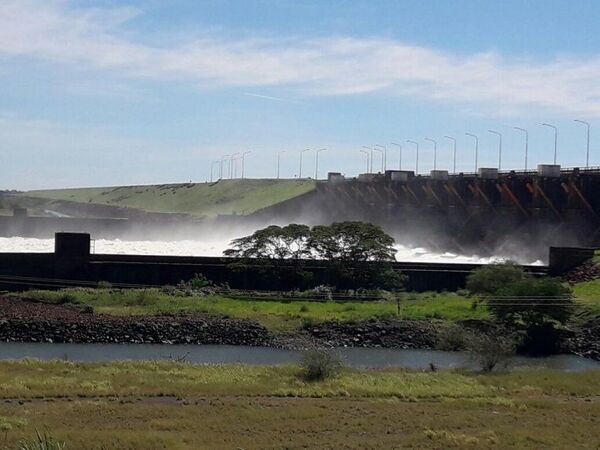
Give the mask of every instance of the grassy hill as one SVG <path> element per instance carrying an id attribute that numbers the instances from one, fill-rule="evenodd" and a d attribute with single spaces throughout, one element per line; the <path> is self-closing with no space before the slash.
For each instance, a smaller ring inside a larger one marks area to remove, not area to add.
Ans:
<path id="1" fill-rule="evenodd" d="M 237 179 L 239 180 L 223 180 L 213 183 L 196 183 L 132 186 L 87 188 L 30 191 L 23 194 L 24 196 L 50 200 L 63 200 L 81 203 L 96 204 L 134 208 L 150 212 L 173 213 L 186 213 L 198 217 L 213 217 L 220 214 L 231 214 L 246 215 L 261 209 L 309 192 L 315 188 L 315 182 L 311 180 Z"/>

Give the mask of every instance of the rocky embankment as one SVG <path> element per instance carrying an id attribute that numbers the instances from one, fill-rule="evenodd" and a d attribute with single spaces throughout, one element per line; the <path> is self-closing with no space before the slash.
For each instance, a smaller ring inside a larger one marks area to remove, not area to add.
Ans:
<path id="1" fill-rule="evenodd" d="M 92 310 L 72 305 L 56 305 L 8 297 L 0 299 L 0 341 L 11 342 L 101 343 L 151 343 L 174 344 L 216 344 L 268 346 L 292 349 L 301 349 L 315 346 L 326 347 L 356 347 L 411 348 L 428 349 L 434 347 L 437 335 L 435 323 L 427 321 L 397 320 L 374 320 L 356 324 L 332 322 L 323 323 L 290 333 L 275 336 L 264 327 L 252 320 L 234 319 L 202 314 L 187 315 L 125 316 L 115 316 L 104 314 L 95 314 Z"/>
<path id="2" fill-rule="evenodd" d="M 174 344 L 219 344 L 265 346 L 271 345 L 272 337 L 268 330 L 255 322 L 247 320 L 237 320 L 205 315 L 115 316 L 100 314 L 95 314 L 88 310 L 68 305 L 51 305 L 20 300 L 12 298 L 0 298 L 0 341 L 17 342 L 95 343 L 151 343 Z"/>
<path id="3" fill-rule="evenodd" d="M 72 305 L 56 305 L 24 300 L 11 297 L 0 297 L 0 342 L 108 343 L 199 344 L 215 344 L 261 346 L 297 349 L 315 347 L 350 347 L 416 349 L 435 349 L 440 331 L 445 325 L 441 320 L 413 320 L 375 319 L 358 323 L 330 322 L 320 323 L 289 333 L 275 335 L 258 323 L 250 320 L 228 318 L 203 314 L 194 314 L 123 316 L 96 314 L 92 310 Z M 600 324 L 588 324 L 564 333 L 560 347 L 562 351 L 600 360 Z M 461 321 L 460 326 L 474 332 L 495 335 L 505 334 L 508 330 L 489 321 Z"/>
<path id="4" fill-rule="evenodd" d="M 328 347 L 353 347 L 419 349 L 432 349 L 436 344 L 437 328 L 431 321 L 399 320 L 385 320 L 372 320 L 356 324 L 340 322 L 328 322 L 306 328 L 304 332 L 320 345 Z"/>
<path id="5" fill-rule="evenodd" d="M 563 339 L 560 346 L 561 350 L 566 353 L 570 353 L 600 361 L 600 322 L 588 322 L 564 333 Z"/>
<path id="6" fill-rule="evenodd" d="M 592 281 L 600 278 L 600 265 L 591 260 L 589 260 L 576 267 L 565 274 L 561 278 L 565 281 L 571 284 L 576 284 L 576 283 Z"/>

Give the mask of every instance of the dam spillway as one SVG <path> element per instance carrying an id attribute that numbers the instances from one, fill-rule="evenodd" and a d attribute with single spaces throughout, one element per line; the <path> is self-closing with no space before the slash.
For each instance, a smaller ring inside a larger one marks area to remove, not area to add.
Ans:
<path id="1" fill-rule="evenodd" d="M 531 257 L 546 254 L 548 246 L 583 246 L 594 247 L 600 245 L 600 167 L 584 169 L 558 169 L 549 174 L 542 171 L 488 173 L 484 168 L 477 174 L 415 176 L 412 172 L 388 171 L 384 174 L 365 174 L 353 179 L 334 177 L 327 182 L 320 182 L 312 192 L 256 213 L 254 217 L 272 220 L 326 222 L 348 220 L 372 221 L 381 225 L 402 243 L 402 236 L 431 247 L 468 253 L 475 250 L 481 254 L 493 254 L 503 247 L 509 254 L 521 250 L 531 253 Z"/>

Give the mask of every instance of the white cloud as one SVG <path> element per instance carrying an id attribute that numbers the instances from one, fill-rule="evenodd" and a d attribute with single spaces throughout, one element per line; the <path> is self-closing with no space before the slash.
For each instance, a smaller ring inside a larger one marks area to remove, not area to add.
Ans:
<path id="1" fill-rule="evenodd" d="M 146 44 L 127 23 L 142 12 L 131 8 L 80 9 L 64 1 L 3 0 L 0 6 L 0 56 L 21 56 L 109 71 L 117 76 L 160 80 L 183 80 L 206 87 L 260 87 L 285 86 L 305 95 L 353 95 L 374 93 L 412 97 L 455 104 L 476 106 L 488 112 L 516 114 L 541 108 L 557 114 L 578 114 L 600 117 L 600 55 L 586 59 L 558 57 L 550 61 L 516 61 L 494 53 L 459 55 L 382 38 L 360 39 L 348 37 L 335 37 L 309 40 L 272 38 L 231 40 L 208 35 L 194 37 L 164 46 Z"/>

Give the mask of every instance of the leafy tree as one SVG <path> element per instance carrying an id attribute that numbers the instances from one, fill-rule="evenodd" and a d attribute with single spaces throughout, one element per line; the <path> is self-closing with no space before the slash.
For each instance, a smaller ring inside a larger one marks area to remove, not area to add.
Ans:
<path id="1" fill-rule="evenodd" d="M 398 289 L 402 286 L 403 278 L 401 274 L 393 269 L 388 263 L 395 260 L 394 239 L 385 233 L 382 228 L 374 224 L 359 222 L 343 222 L 325 226 L 314 226 L 308 244 L 315 256 L 330 261 L 329 272 L 336 285 L 355 288 L 359 287 L 368 288 Z"/>
<path id="2" fill-rule="evenodd" d="M 310 229 L 307 225 L 291 224 L 284 227 L 274 225 L 255 231 L 252 235 L 232 240 L 232 248 L 225 250 L 223 255 L 244 258 L 258 258 L 280 260 L 293 258 L 298 259 L 308 256 L 310 252 L 307 246 L 310 234 Z"/>
<path id="3" fill-rule="evenodd" d="M 466 287 L 469 291 L 474 294 L 491 295 L 496 294 L 498 290 L 506 286 L 524 279 L 525 275 L 523 269 L 514 262 L 509 261 L 502 263 L 496 263 L 487 265 L 475 270 L 468 275 Z"/>
<path id="4" fill-rule="evenodd" d="M 232 247 L 223 253 L 228 256 L 263 260 L 259 264 L 253 263 L 254 267 L 262 265 L 264 274 L 268 273 L 271 278 L 293 280 L 294 285 L 305 285 L 312 280 L 312 272 L 302 271 L 302 260 L 306 258 L 316 258 L 331 261 L 328 270 L 330 280 L 329 283 L 349 288 L 372 288 L 395 289 L 401 287 L 403 279 L 400 273 L 394 270 L 390 264 L 384 264 L 395 260 L 394 239 L 385 233 L 381 227 L 369 223 L 357 222 L 342 222 L 326 226 L 316 226 L 311 229 L 305 225 L 291 224 L 282 228 L 274 225 L 255 231 L 252 235 L 233 240 Z M 294 259 L 295 263 L 292 268 L 284 262 Z M 239 269 L 244 269 L 248 264 L 238 262 Z"/>
<path id="5" fill-rule="evenodd" d="M 393 246 L 395 240 L 383 231 L 381 227 L 370 223 L 358 222 L 341 222 L 326 226 L 313 226 L 308 244 L 317 256 L 329 260 L 336 260 L 350 262 L 381 261 L 394 261 L 396 251 Z"/>
<path id="6" fill-rule="evenodd" d="M 505 285 L 499 288 L 487 304 L 491 311 L 499 319 L 516 325 L 535 326 L 543 326 L 549 324 L 565 324 L 570 317 L 574 306 L 570 294 L 570 289 L 555 278 L 545 277 L 536 278 L 528 276 L 520 280 Z"/>
<path id="7" fill-rule="evenodd" d="M 487 295 L 486 302 L 489 309 L 496 318 L 524 332 L 523 348 L 528 351 L 538 353 L 553 353 L 557 348 L 560 337 L 557 327 L 567 322 L 573 312 L 574 306 L 571 296 L 570 288 L 562 284 L 558 279 L 547 277 L 534 277 L 526 273 L 513 263 L 489 265 L 476 270 L 468 276 L 467 286 L 472 293 Z"/>

